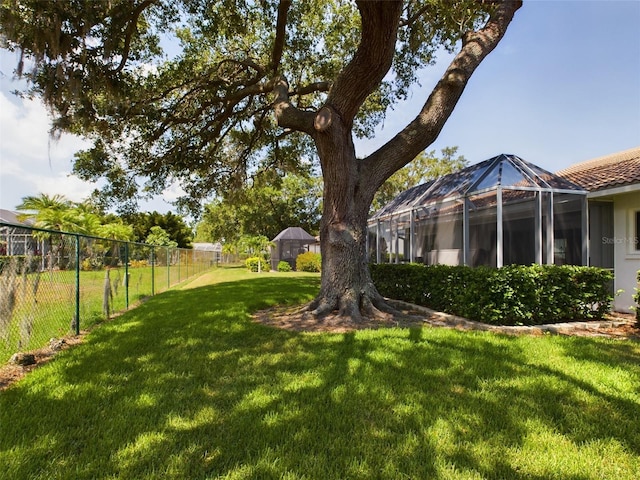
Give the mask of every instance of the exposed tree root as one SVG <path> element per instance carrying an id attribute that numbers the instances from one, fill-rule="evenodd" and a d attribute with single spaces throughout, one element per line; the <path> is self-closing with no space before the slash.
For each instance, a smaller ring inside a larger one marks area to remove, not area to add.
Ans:
<path id="1" fill-rule="evenodd" d="M 319 321 L 328 316 L 335 320 L 335 318 L 340 318 L 347 323 L 358 324 L 365 322 L 378 321 L 385 323 L 392 321 L 397 316 L 406 316 L 406 315 L 387 304 L 383 297 L 376 292 L 372 294 L 362 293 L 355 295 L 352 293 L 338 297 L 334 295 L 330 296 L 321 294 L 311 302 L 300 309 L 298 313 L 302 313 L 308 317 L 312 317 Z"/>
<path id="2" fill-rule="evenodd" d="M 398 307 L 402 309 L 395 314 L 387 314 L 382 317 L 363 315 L 360 322 L 356 323 L 350 318 L 340 316 L 337 310 L 318 318 L 312 314 L 308 304 L 302 308 L 279 306 L 257 312 L 254 316 L 255 321 L 278 328 L 295 331 L 344 333 L 358 330 L 394 327 L 405 328 L 421 328 L 425 326 L 432 327 L 451 328 L 463 331 L 468 330 L 492 331 L 497 333 L 513 335 L 543 335 L 552 332 L 562 335 L 605 337 L 640 341 L 640 329 L 632 315 L 613 314 L 601 321 L 568 323 L 556 326 L 552 331 L 547 326 L 533 327 L 489 325 L 436 312 L 424 308 L 398 302 Z"/>

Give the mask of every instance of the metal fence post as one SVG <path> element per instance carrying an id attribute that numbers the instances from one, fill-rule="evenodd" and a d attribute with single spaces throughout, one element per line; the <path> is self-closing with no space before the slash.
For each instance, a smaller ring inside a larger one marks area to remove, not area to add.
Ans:
<path id="1" fill-rule="evenodd" d="M 151 274 L 152 272 L 151 281 L 151 295 L 154 296 L 155 294 L 155 248 L 153 245 L 151 248 Z"/>
<path id="2" fill-rule="evenodd" d="M 75 234 L 76 248 L 75 250 L 76 262 L 75 274 L 76 278 L 75 313 L 75 334 L 78 335 L 80 334 L 80 236 Z"/>
<path id="3" fill-rule="evenodd" d="M 125 242 L 125 308 L 128 309 L 129 307 L 129 242 Z"/>
<path id="4" fill-rule="evenodd" d="M 155 295 L 165 290 L 161 272 L 158 284 L 155 280 L 156 264 L 158 260 L 156 248 L 163 248 L 167 255 L 167 280 L 169 288 L 213 265 L 212 255 L 217 258 L 215 251 L 209 254 L 175 248 L 160 247 L 93 236 L 14 224 L 0 221 L 0 249 L 8 258 L 4 260 L 3 280 L 10 273 L 7 265 L 20 269 L 21 279 L 15 273 L 16 304 L 9 314 L 11 323 L 2 327 L 12 336 L 4 340 L 0 334 L 0 365 L 7 361 L 17 350 L 44 346 L 53 337 L 61 334 L 80 335 L 83 327 L 88 328 L 104 318 L 106 293 L 109 312 L 122 310 L 122 299 L 127 310 L 134 306 L 131 296 Z M 174 254 L 179 272 L 170 271 Z M 118 270 L 110 270 L 114 277 L 110 279 L 105 269 L 111 269 L 117 266 Z M 53 245 L 52 240 L 62 238 L 64 243 Z M 151 261 L 150 270 L 146 261 L 137 262 L 138 258 Z M 133 284 L 134 292 L 130 291 L 132 276 L 136 278 Z M 72 238 L 75 242 L 75 251 L 69 243 Z M 152 276 L 150 286 L 147 276 L 150 272 Z M 124 272 L 124 282 L 118 272 Z M 170 276 L 179 274 L 175 280 Z M 123 270 L 121 261 L 125 262 Z"/>
<path id="5" fill-rule="evenodd" d="M 178 271 L 178 278 L 177 283 L 180 283 L 181 279 L 181 268 L 182 256 L 180 251 L 176 252 L 178 253 L 177 257 L 178 257 L 177 265 Z"/>

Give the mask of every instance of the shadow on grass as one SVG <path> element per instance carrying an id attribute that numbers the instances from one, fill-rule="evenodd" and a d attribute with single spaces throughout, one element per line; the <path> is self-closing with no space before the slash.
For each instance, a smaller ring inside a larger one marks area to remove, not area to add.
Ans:
<path id="1" fill-rule="evenodd" d="M 540 338 L 529 339 L 431 329 L 387 329 L 341 334 L 305 334 L 273 329 L 250 321 L 250 312 L 279 303 L 308 301 L 318 291 L 318 278 L 255 278 L 163 294 L 95 331 L 83 345 L 64 354 L 0 396 L 0 465 L 0 478 L 189 478 L 324 478 L 543 478 L 596 479 L 617 472 L 616 478 L 633 478 L 640 468 L 637 455 L 640 450 L 638 385 L 640 381 L 638 346 L 599 341 Z M 582 371 L 597 361 L 604 377 L 593 380 Z M 611 374 L 630 384 L 611 384 Z M 613 452 L 619 456 L 597 461 Z"/>

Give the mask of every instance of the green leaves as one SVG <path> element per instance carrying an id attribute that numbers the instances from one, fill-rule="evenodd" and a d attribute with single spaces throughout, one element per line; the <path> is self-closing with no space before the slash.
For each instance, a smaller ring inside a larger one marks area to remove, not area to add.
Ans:
<path id="1" fill-rule="evenodd" d="M 593 267 L 542 265 L 520 266 L 513 265 L 501 268 L 434 265 L 427 266 L 412 264 L 397 265 L 387 264 L 371 264 L 370 269 L 374 283 L 381 294 L 387 297 L 410 302 L 449 313 L 492 324 L 510 325 L 555 323 L 565 321 L 602 318 L 610 309 L 613 298 L 609 289 L 612 273 L 607 270 Z"/>
<path id="2" fill-rule="evenodd" d="M 299 254 L 296 258 L 296 270 L 300 272 L 321 272 L 322 262 L 321 254 L 313 252 L 306 252 Z"/>
<path id="3" fill-rule="evenodd" d="M 256 178 L 252 184 L 248 184 L 226 197 L 214 201 L 205 206 L 202 220 L 197 227 L 197 238 L 203 241 L 218 241 L 223 239 L 227 242 L 234 242 L 244 234 L 255 235 L 260 233 L 270 239 L 289 226 L 299 226 L 311 233 L 317 233 L 320 214 L 321 187 L 321 178 L 296 175 L 285 175 L 281 178 L 272 172 L 266 178 Z"/>
<path id="4" fill-rule="evenodd" d="M 2 3 L 0 17 L 4 46 L 22 52 L 26 63 L 21 62 L 16 72 L 31 81 L 31 93 L 40 96 L 55 113 L 54 130 L 72 132 L 95 139 L 95 147 L 77 154 L 75 172 L 83 179 L 107 178 L 108 184 L 100 194 L 121 203 L 140 195 L 134 179 L 146 181 L 142 189 L 159 194 L 168 182 L 179 182 L 189 197 L 180 204 L 185 208 L 199 209 L 198 199 L 232 190 L 245 180 L 247 172 L 270 168 L 275 164 L 294 166 L 315 160 L 315 147 L 311 138 L 277 127 L 272 110 L 273 75 L 277 73 L 288 80 L 291 105 L 304 112 L 315 111 L 327 101 L 327 91 L 356 52 L 360 39 L 361 21 L 357 6 L 348 1 L 292 2 L 288 7 L 284 38 L 277 39 L 278 1 L 212 0 L 153 1 L 101 0 L 86 2 L 26 0 Z M 485 13 L 477 2 L 462 0 L 453 3 L 435 0 L 406 3 L 392 70 L 364 102 L 353 123 L 354 136 L 370 137 L 390 106 L 407 95 L 419 69 L 433 61 L 434 52 L 442 45 L 450 47 Z M 273 65 L 275 43 L 281 39 L 283 49 L 277 65 Z"/>
<path id="5" fill-rule="evenodd" d="M 178 242 L 171 240 L 167 232 L 161 227 L 156 226 L 151 227 L 149 235 L 145 238 L 145 243 L 151 245 L 159 246 L 176 247 Z"/>

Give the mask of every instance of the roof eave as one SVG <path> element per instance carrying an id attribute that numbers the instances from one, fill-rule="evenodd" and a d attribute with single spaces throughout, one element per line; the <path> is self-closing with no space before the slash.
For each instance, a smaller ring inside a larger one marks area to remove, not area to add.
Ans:
<path id="1" fill-rule="evenodd" d="M 604 197 L 622 194 L 636 192 L 640 191 L 640 183 L 631 184 L 615 187 L 609 187 L 593 191 L 588 192 L 587 197 L 589 199 Z"/>

